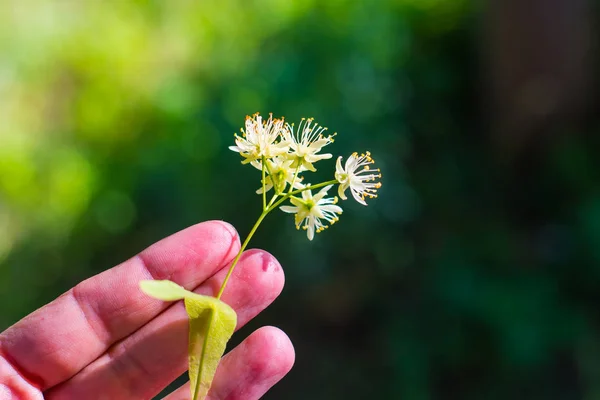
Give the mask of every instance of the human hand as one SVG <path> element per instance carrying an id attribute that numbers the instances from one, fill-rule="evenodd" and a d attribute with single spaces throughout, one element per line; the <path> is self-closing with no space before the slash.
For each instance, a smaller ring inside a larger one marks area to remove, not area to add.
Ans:
<path id="1" fill-rule="evenodd" d="M 188 318 L 182 302 L 167 303 L 148 297 L 139 290 L 139 281 L 147 279 L 169 279 L 196 293 L 215 296 L 230 264 L 240 247 L 239 238 L 234 228 L 224 222 L 210 221 L 193 226 L 164 239 L 127 261 L 82 282 L 44 307 L 34 312 L 0 334 L 0 399 L 70 399 L 150 399 L 187 369 Z M 286 334 L 274 327 L 263 327 L 253 333 L 223 358 L 218 368 L 207 399 L 258 399 L 290 370 L 294 362 L 294 349 Z M 244 252 L 222 299 L 237 311 L 237 330 L 264 309 L 280 294 L 284 284 L 284 272 L 273 256 L 259 249 Z M 171 400 L 189 399 L 189 382 L 165 398 Z"/>

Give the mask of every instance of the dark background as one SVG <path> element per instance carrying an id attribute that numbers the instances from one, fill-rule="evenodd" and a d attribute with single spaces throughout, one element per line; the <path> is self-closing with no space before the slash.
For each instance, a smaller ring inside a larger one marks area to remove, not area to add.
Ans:
<path id="1" fill-rule="evenodd" d="M 383 172 L 381 195 L 366 208 L 348 201 L 340 223 L 310 241 L 295 229 L 290 215 L 270 215 L 251 245 L 271 251 L 286 270 L 286 289 L 272 307 L 234 337 L 236 343 L 259 325 L 272 324 L 286 330 L 295 345 L 298 359 L 293 370 L 265 399 L 600 399 L 600 122 L 597 112 L 597 2 L 546 0 L 404 0 L 350 1 L 334 0 L 59 2 L 6 0 L 0 4 L 0 331 L 85 278 L 115 265 L 163 237 L 200 221 L 219 218 L 233 223 L 244 237 L 259 214 L 258 174 L 227 149 L 247 114 L 272 112 L 293 121 L 309 115 L 339 134 L 330 149 L 335 155 L 370 150 Z M 333 160 L 320 162 L 322 177 L 329 177 L 335 164 Z"/>

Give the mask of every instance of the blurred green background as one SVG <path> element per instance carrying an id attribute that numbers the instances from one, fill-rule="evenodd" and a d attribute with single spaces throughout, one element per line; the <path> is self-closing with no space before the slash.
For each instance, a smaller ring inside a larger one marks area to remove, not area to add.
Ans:
<path id="1" fill-rule="evenodd" d="M 370 150 L 383 172 L 381 195 L 366 208 L 348 201 L 341 222 L 309 242 L 287 214 L 269 217 L 252 244 L 274 253 L 286 271 L 286 289 L 272 307 L 234 337 L 239 341 L 259 325 L 270 324 L 284 328 L 296 346 L 297 362 L 291 373 L 265 399 L 600 399 L 600 118 L 594 113 L 597 94 L 595 4 L 584 0 L 492 0 L 473 3 L 466 0 L 342 0 L 64 1 L 0 0 L 0 331 L 85 278 L 113 266 L 161 238 L 202 220 L 222 219 L 233 223 L 244 237 L 259 213 L 258 172 L 240 164 L 239 155 L 227 150 L 247 114 L 272 112 L 294 122 L 307 115 L 339 134 L 330 149 L 335 155 Z M 335 162 L 321 162 L 322 176 L 330 176 Z"/>

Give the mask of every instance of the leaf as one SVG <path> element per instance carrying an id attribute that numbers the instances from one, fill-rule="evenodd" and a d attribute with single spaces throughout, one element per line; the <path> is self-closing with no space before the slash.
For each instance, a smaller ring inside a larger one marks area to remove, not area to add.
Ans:
<path id="1" fill-rule="evenodd" d="M 172 301 L 184 299 L 184 298 L 193 293 L 188 291 L 182 287 L 171 281 L 167 280 L 145 280 L 140 282 L 140 289 L 146 294 L 157 299 L 167 301 Z"/>
<path id="2" fill-rule="evenodd" d="M 234 332 L 237 322 L 237 316 L 234 310 L 227 304 L 213 297 L 204 296 L 188 291 L 175 283 L 167 280 L 160 281 L 140 281 L 140 287 L 143 292 L 152 297 L 162 300 L 171 301 L 184 299 L 186 309 L 189 319 L 189 335 L 188 356 L 190 387 L 193 400 L 203 400 L 208 393 L 219 362 L 224 352 L 228 341 Z"/>
<path id="3" fill-rule="evenodd" d="M 189 374 L 192 399 L 204 399 L 208 392 L 219 362 L 225 350 L 226 344 L 234 332 L 237 322 L 237 317 L 235 311 L 225 303 L 212 297 L 197 295 L 186 297 L 185 302 L 187 312 L 190 318 L 190 331 L 188 351 L 189 361 Z M 193 396 L 196 388 L 198 392 L 198 397 Z"/>

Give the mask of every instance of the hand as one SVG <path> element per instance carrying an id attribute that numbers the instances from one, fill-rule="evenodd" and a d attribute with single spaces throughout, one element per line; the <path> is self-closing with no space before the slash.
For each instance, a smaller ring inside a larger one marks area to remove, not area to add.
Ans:
<path id="1" fill-rule="evenodd" d="M 82 282 L 49 304 L 31 314 L 0 334 L 0 399 L 83 399 L 150 399 L 187 369 L 188 319 L 182 302 L 166 303 L 148 297 L 139 290 L 138 282 L 145 279 L 170 279 L 186 288 L 207 295 L 215 295 L 227 271 L 227 267 L 240 248 L 239 238 L 233 227 L 221 221 L 211 221 L 192 226 L 153 245 L 128 261 Z M 258 399 L 290 370 L 294 361 L 294 350 L 287 336 L 275 327 L 263 327 L 253 333 L 223 358 L 217 370 L 208 399 Z M 284 284 L 284 274 L 278 262 L 268 253 L 258 250 L 248 250 L 242 255 L 222 299 L 234 308 L 238 316 L 238 329 L 270 304 L 280 293 Z M 172 400 L 190 399 L 187 383 L 166 398 Z"/>

